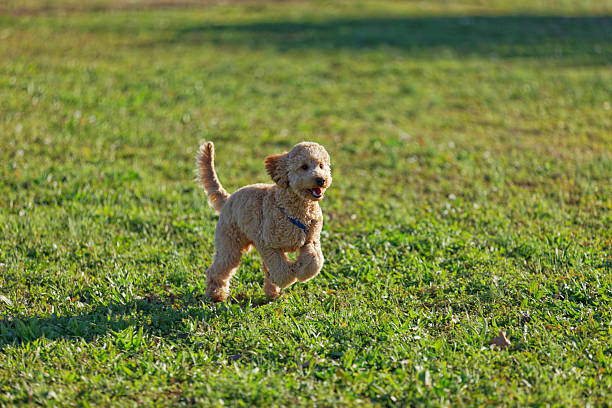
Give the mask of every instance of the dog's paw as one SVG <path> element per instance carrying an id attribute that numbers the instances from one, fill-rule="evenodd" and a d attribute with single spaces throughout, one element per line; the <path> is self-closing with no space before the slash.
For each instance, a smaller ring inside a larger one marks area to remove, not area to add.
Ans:
<path id="1" fill-rule="evenodd" d="M 318 275 L 319 271 L 320 273 L 320 268 L 315 268 L 317 269 L 309 269 L 297 274 L 297 280 L 300 282 L 306 282 Z"/>
<path id="2" fill-rule="evenodd" d="M 213 302 L 222 302 L 226 300 L 229 294 L 229 285 L 223 285 L 213 281 L 209 281 L 207 284 L 205 296 Z"/>
<path id="3" fill-rule="evenodd" d="M 285 288 L 291 285 L 296 282 L 296 278 L 293 274 L 275 273 L 274 271 L 270 271 L 269 279 L 271 283 L 280 288 Z"/>
<path id="4" fill-rule="evenodd" d="M 279 297 L 281 292 L 281 288 L 276 285 L 272 283 L 269 279 L 265 279 L 264 286 L 264 292 L 267 298 L 274 299 Z"/>
<path id="5" fill-rule="evenodd" d="M 318 251 L 314 250 L 309 251 L 303 250 L 305 251 L 301 251 L 295 265 L 296 272 L 296 276 L 297 280 L 301 282 L 305 282 L 315 277 L 320 271 L 323 265 L 324 261 L 322 254 Z M 314 245 L 312 248 L 314 249 Z"/>
<path id="6" fill-rule="evenodd" d="M 263 265 L 265 274 L 264 281 L 264 292 L 267 297 L 271 299 L 274 299 L 280 296 L 281 288 L 271 282 L 269 270 L 265 264 Z"/>

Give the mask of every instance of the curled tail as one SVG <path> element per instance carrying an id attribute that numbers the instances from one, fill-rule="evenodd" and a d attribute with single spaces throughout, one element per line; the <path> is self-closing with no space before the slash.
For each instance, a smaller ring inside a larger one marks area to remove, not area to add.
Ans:
<path id="1" fill-rule="evenodd" d="M 214 167 L 214 147 L 212 142 L 206 142 L 200 146 L 199 154 L 197 158 L 197 161 L 200 172 L 199 173 L 199 180 L 206 192 L 211 206 L 218 212 L 220 212 L 227 200 L 229 195 L 223 187 L 217 177 Z"/>

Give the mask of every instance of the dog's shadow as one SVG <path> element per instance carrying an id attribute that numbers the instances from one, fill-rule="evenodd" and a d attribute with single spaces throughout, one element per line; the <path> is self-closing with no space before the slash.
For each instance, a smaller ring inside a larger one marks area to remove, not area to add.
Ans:
<path id="1" fill-rule="evenodd" d="M 226 302 L 212 305 L 201 296 L 187 295 L 177 297 L 171 295 L 163 298 L 156 296 L 145 296 L 122 304 L 116 302 L 94 307 L 82 306 L 88 312 L 29 316 L 22 314 L 5 316 L 0 319 L 0 349 L 13 345 L 25 345 L 43 338 L 52 340 L 65 339 L 83 339 L 89 343 L 109 333 L 119 334 L 130 327 L 148 334 L 171 339 L 185 339 L 192 331 L 187 324 L 188 320 L 203 324 L 219 319 L 228 318 L 238 311 L 246 312 L 251 308 L 262 306 L 272 301 L 263 296 L 249 296 L 242 293 L 230 298 Z"/>

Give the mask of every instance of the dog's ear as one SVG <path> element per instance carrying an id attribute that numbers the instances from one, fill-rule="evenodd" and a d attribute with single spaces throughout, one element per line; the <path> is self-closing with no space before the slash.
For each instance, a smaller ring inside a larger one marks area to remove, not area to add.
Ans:
<path id="1" fill-rule="evenodd" d="M 266 170 L 274 182 L 283 188 L 289 188 L 289 182 L 287 172 L 287 165 L 286 161 L 287 157 L 287 153 L 283 153 L 281 154 L 271 155 L 266 158 L 265 161 Z"/>

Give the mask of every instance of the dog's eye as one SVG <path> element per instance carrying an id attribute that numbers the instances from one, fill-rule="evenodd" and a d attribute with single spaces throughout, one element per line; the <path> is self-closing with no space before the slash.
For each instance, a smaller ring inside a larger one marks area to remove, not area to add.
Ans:
<path id="1" fill-rule="evenodd" d="M 322 163 L 320 163 L 319 166 L 322 170 L 324 167 Z"/>
<path id="2" fill-rule="evenodd" d="M 304 170 L 307 170 L 308 169 L 308 165 L 307 164 L 303 164 L 301 168 Z"/>

